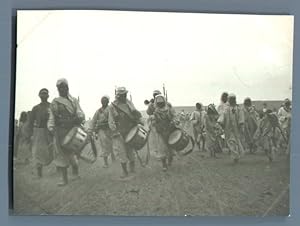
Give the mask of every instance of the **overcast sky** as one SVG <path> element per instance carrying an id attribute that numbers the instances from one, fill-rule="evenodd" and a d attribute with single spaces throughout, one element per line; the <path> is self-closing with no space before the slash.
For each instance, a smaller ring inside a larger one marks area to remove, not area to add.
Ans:
<path id="1" fill-rule="evenodd" d="M 106 94 L 114 99 L 114 86 L 125 86 L 131 93 L 135 106 L 140 110 L 145 110 L 144 100 L 151 98 L 153 89 L 162 89 L 162 83 L 166 85 L 169 100 L 173 105 L 188 106 L 201 102 L 206 105 L 212 103 L 218 104 L 222 91 L 235 92 L 239 103 L 248 96 L 255 100 L 282 100 L 287 97 L 291 99 L 292 75 L 293 28 L 293 16 L 228 15 L 222 14 L 175 13 L 108 11 L 19 11 L 17 26 L 17 70 L 16 93 L 16 118 L 24 110 L 28 111 L 35 105 L 39 103 L 38 92 L 41 88 L 48 88 L 50 92 L 50 101 L 58 95 L 55 84 L 57 79 L 64 77 L 69 81 L 70 94 L 75 97 L 80 96 L 80 103 L 88 118 L 100 107 L 100 97 Z"/>

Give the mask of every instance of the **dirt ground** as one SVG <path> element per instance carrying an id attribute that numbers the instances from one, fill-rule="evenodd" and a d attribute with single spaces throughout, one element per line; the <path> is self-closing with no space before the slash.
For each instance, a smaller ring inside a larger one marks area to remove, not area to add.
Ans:
<path id="1" fill-rule="evenodd" d="M 35 172 L 32 165 L 16 164 L 14 172 L 14 214 L 35 215 L 45 214 L 70 215 L 74 214 L 87 215 L 119 215 L 142 216 L 180 216 L 184 215 L 219 216 L 232 216 L 236 215 L 253 216 L 279 215 L 284 216 L 289 215 L 289 161 L 286 155 L 278 152 L 274 161 L 270 164 L 264 153 L 246 154 L 237 165 L 232 164 L 232 160 L 227 152 L 219 154 L 217 159 L 211 158 L 207 152 L 200 152 L 196 147 L 191 154 L 183 157 L 176 156 L 173 164 L 167 172 L 163 172 L 160 162 L 152 155 L 148 166 L 144 168 L 137 164 L 137 172 L 129 181 L 120 181 L 119 176 L 122 171 L 118 162 L 111 163 L 109 169 L 102 168 L 103 162 L 100 157 L 94 164 L 88 164 L 80 161 L 80 179 L 69 183 L 66 187 L 57 187 L 56 183 L 60 179 L 53 164 L 44 169 L 44 177 L 40 179 L 35 179 Z M 140 150 L 141 156 L 145 157 L 146 150 Z"/>

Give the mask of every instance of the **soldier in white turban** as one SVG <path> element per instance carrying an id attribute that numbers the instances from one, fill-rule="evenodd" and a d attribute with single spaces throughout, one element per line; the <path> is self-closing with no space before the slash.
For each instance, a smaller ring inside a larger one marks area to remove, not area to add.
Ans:
<path id="1" fill-rule="evenodd" d="M 166 101 L 165 97 L 161 95 L 157 95 L 155 98 L 155 110 L 153 113 L 154 119 L 153 126 L 155 127 L 157 134 L 157 142 L 159 158 L 161 159 L 162 163 L 163 171 L 166 171 L 171 165 L 173 160 L 174 152 L 169 146 L 168 143 L 169 134 L 176 128 L 175 125 L 176 124 L 175 117 L 175 110 L 173 109 L 171 104 Z"/>
<path id="2" fill-rule="evenodd" d="M 135 126 L 139 124 L 143 124 L 142 117 L 141 113 L 137 110 L 131 101 L 127 99 L 127 94 L 128 92 L 125 87 L 118 87 L 116 90 L 116 99 L 110 104 L 109 108 L 108 125 L 112 132 L 113 150 L 116 154 L 121 163 L 122 171 L 121 179 L 125 179 L 129 177 L 129 173 L 135 173 L 135 156 L 133 148 L 129 147 L 125 142 L 126 137 L 130 130 Z M 128 161 L 129 163 L 129 171 L 128 173 L 127 166 Z"/>
<path id="3" fill-rule="evenodd" d="M 62 182 L 57 185 L 62 186 L 68 184 L 68 177 L 67 170 L 70 165 L 72 166 L 73 180 L 78 179 L 79 177 L 79 172 L 78 161 L 76 157 L 75 152 L 65 150 L 62 146 L 62 143 L 65 137 L 68 133 L 73 127 L 78 126 L 85 120 L 85 116 L 81 108 L 77 99 L 73 97 L 69 94 L 69 90 L 68 81 L 65 79 L 59 79 L 56 85 L 59 93 L 59 97 L 55 98 L 50 105 L 49 117 L 48 124 L 48 129 L 54 136 L 54 162 L 58 169 L 61 173 L 62 177 Z"/>
<path id="4" fill-rule="evenodd" d="M 96 111 L 91 121 L 89 130 L 90 132 L 94 132 L 98 135 L 98 139 L 96 143 L 100 148 L 101 154 L 104 160 L 104 168 L 108 168 L 108 159 L 109 155 L 115 156 L 113 154 L 112 133 L 111 128 L 110 130 L 108 122 L 109 110 L 109 106 L 108 108 L 109 100 L 109 96 L 103 96 L 101 99 L 102 106 Z"/>

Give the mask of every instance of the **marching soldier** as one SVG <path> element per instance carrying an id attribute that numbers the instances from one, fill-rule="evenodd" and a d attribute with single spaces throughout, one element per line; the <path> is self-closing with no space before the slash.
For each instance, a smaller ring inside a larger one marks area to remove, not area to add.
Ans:
<path id="1" fill-rule="evenodd" d="M 283 106 L 280 108 L 278 112 L 279 122 L 282 129 L 285 137 L 287 141 L 287 147 L 289 146 L 290 140 L 291 119 L 291 102 L 289 99 L 285 99 L 284 102 Z M 281 143 L 285 142 L 282 139 Z M 288 149 L 287 152 L 289 151 Z"/>
<path id="2" fill-rule="evenodd" d="M 237 105 L 236 101 L 236 97 L 233 93 L 228 96 L 229 107 L 225 109 L 225 110 L 220 116 L 218 120 L 218 124 L 219 122 L 223 127 L 225 131 L 225 140 L 230 152 L 232 153 L 232 157 L 234 161 L 234 163 L 237 163 L 242 155 L 244 154 L 244 148 L 242 144 L 242 139 L 244 132 L 244 113 L 242 109 Z"/>
<path id="3" fill-rule="evenodd" d="M 72 168 L 73 180 L 78 179 L 79 175 L 78 160 L 75 153 L 71 151 L 66 150 L 62 147 L 62 143 L 65 137 L 72 128 L 76 126 L 80 126 L 83 121 L 85 120 L 85 116 L 81 108 L 77 99 L 73 97 L 69 94 L 69 88 L 68 83 L 66 79 L 59 79 L 56 84 L 59 93 L 59 97 L 55 98 L 50 105 L 49 117 L 48 124 L 48 128 L 50 132 L 54 135 L 54 162 L 58 169 L 61 173 L 62 178 L 62 182 L 57 185 L 62 186 L 68 184 L 68 178 L 67 169 L 71 164 Z"/>
<path id="4" fill-rule="evenodd" d="M 216 153 L 219 147 L 218 146 L 217 139 L 218 135 L 220 132 L 222 130 L 217 122 L 218 116 L 219 116 L 217 111 L 214 106 L 215 105 L 209 104 L 211 105 L 208 105 L 207 113 L 204 118 L 204 123 L 206 130 L 206 146 L 209 152 L 210 152 L 210 156 L 216 158 Z"/>
<path id="5" fill-rule="evenodd" d="M 164 96 L 158 94 L 155 98 L 154 107 L 155 105 L 155 110 L 153 113 L 154 118 L 154 122 L 153 124 L 155 128 L 158 135 L 157 137 L 157 141 L 159 153 L 159 156 L 162 162 L 163 171 L 167 171 L 167 168 L 171 166 L 173 159 L 174 153 L 172 149 L 168 146 L 168 138 L 170 133 L 176 128 L 175 125 L 176 124 L 175 119 L 175 112 L 170 103 L 167 102 Z"/>
<path id="6" fill-rule="evenodd" d="M 202 104 L 200 103 L 196 103 L 196 110 L 192 112 L 190 119 L 191 123 L 192 121 L 193 128 L 194 138 L 199 148 L 200 151 L 201 149 L 200 144 L 202 140 L 202 151 L 205 151 L 205 139 L 204 130 L 205 128 L 204 123 L 205 111 L 202 110 Z"/>
<path id="7" fill-rule="evenodd" d="M 272 113 L 272 110 L 268 109 L 263 115 L 261 120 L 260 121 L 256 132 L 254 136 L 255 141 L 256 141 L 261 144 L 270 162 L 272 162 L 274 158 L 274 153 L 276 149 L 277 145 L 277 140 L 279 139 L 279 135 L 280 133 L 278 128 L 279 124 L 276 114 Z"/>
<path id="8" fill-rule="evenodd" d="M 225 114 L 224 113 L 229 106 L 228 99 L 228 94 L 227 92 L 223 92 L 221 96 L 220 103 L 217 109 L 219 115 Z M 226 140 L 224 143 L 224 133 L 217 135 L 217 139 L 218 147 L 217 152 L 222 152 L 224 148 L 228 148 L 227 145 Z M 230 155 L 230 150 L 228 152 Z"/>
<path id="9" fill-rule="evenodd" d="M 250 153 L 253 153 L 254 151 L 255 145 L 254 140 L 253 138 L 258 126 L 257 125 L 257 115 L 253 107 L 252 106 L 252 102 L 250 98 L 245 98 L 244 102 L 243 111 L 244 109 L 245 124 L 244 129 L 245 127 L 245 143 L 249 149 Z"/>
<path id="10" fill-rule="evenodd" d="M 90 132 L 94 132 L 97 134 L 98 140 L 98 145 L 100 146 L 101 154 L 104 160 L 104 168 L 108 168 L 108 159 L 109 155 L 115 156 L 113 154 L 112 135 L 112 131 L 110 130 L 108 122 L 109 110 L 108 103 L 109 105 L 109 97 L 104 95 L 101 99 L 102 107 L 97 110 L 92 119 L 91 122 L 89 130 Z M 112 159 L 113 161 L 113 156 Z"/>
<path id="11" fill-rule="evenodd" d="M 127 164 L 129 161 L 129 167 L 130 173 L 135 173 L 135 159 L 134 150 L 125 143 L 125 140 L 128 133 L 133 127 L 139 124 L 143 124 L 142 119 L 142 115 L 135 107 L 131 101 L 127 99 L 127 94 L 128 92 L 125 87 L 118 87 L 116 90 L 116 96 L 114 101 L 110 104 L 109 108 L 109 112 L 108 121 L 109 127 L 112 131 L 113 152 L 114 151 L 121 162 L 122 172 L 121 179 L 129 178 L 129 174 L 127 168 Z"/>
<path id="12" fill-rule="evenodd" d="M 29 129 L 28 133 L 28 137 L 32 140 L 32 148 L 33 159 L 35 163 L 37 172 L 37 177 L 40 178 L 42 177 L 42 172 L 43 166 L 50 164 L 53 159 L 53 149 L 49 147 L 52 142 L 51 137 L 47 128 L 47 124 L 49 116 L 49 111 L 50 103 L 48 102 L 49 94 L 48 89 L 42 88 L 39 93 L 39 96 L 41 100 L 41 103 L 33 107 L 29 119 L 28 129 Z M 31 138 L 32 135 L 32 139 Z"/>
<path id="13" fill-rule="evenodd" d="M 28 138 L 28 126 L 30 114 L 30 112 L 27 112 L 23 111 L 20 116 L 19 123 L 19 127 L 17 135 L 18 135 L 17 140 L 17 144 L 14 150 L 16 153 L 17 158 L 18 162 L 21 162 L 25 164 L 29 164 L 30 160 L 32 156 L 31 150 L 31 146 L 32 144 L 31 139 Z"/>
<path id="14" fill-rule="evenodd" d="M 222 93 L 221 97 L 221 101 L 219 106 L 218 106 L 217 110 L 219 114 L 219 115 L 223 114 L 228 107 L 229 107 L 228 98 L 228 94 L 229 93 L 225 92 L 223 93 Z"/>

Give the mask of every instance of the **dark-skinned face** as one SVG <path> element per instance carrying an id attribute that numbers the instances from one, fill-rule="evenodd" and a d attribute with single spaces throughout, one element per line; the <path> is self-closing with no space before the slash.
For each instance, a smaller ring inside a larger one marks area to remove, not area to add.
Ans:
<path id="1" fill-rule="evenodd" d="M 126 102 L 127 96 L 126 92 L 125 94 L 119 94 L 117 97 L 117 99 L 121 102 Z"/>
<path id="2" fill-rule="evenodd" d="M 109 102 L 110 101 L 106 98 L 102 98 L 101 101 L 101 103 L 103 107 L 107 107 Z"/>
<path id="3" fill-rule="evenodd" d="M 250 100 L 246 100 L 244 103 L 245 106 L 247 107 L 251 107 L 252 103 Z"/>
<path id="4" fill-rule="evenodd" d="M 236 104 L 236 98 L 232 97 L 231 96 L 228 100 L 228 101 L 231 106 L 235 106 Z"/>
<path id="5" fill-rule="evenodd" d="M 160 109 L 161 108 L 165 107 L 165 102 L 158 102 L 157 105 Z"/>
<path id="6" fill-rule="evenodd" d="M 67 85 L 63 83 L 61 84 L 58 86 L 57 86 L 59 94 L 61 97 L 67 97 L 69 92 L 69 88 L 68 85 Z"/>
<path id="7" fill-rule="evenodd" d="M 48 100 L 49 96 L 47 93 L 42 93 L 40 94 L 39 95 L 39 96 L 41 100 L 41 102 L 46 102 Z"/>
<path id="8" fill-rule="evenodd" d="M 226 103 L 228 100 L 228 96 L 226 95 L 222 95 L 221 98 L 222 102 Z"/>

